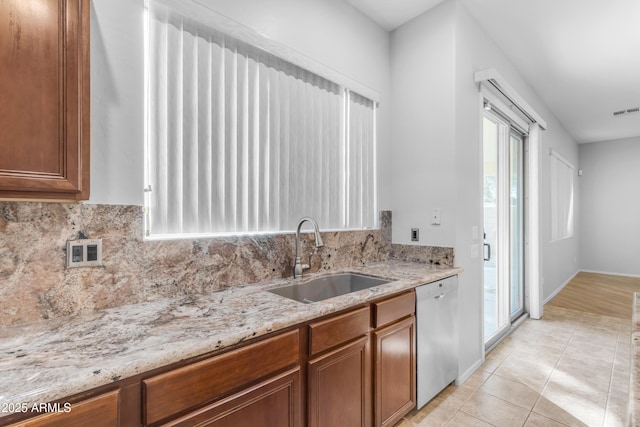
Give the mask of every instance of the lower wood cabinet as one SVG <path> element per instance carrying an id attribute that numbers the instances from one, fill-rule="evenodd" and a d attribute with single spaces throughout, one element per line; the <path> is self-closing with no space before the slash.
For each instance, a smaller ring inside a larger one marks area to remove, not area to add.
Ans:
<path id="1" fill-rule="evenodd" d="M 401 420 L 403 416 L 416 406 L 416 349 L 415 292 L 409 292 L 373 304 L 376 329 L 372 333 L 372 340 L 374 367 L 374 427 L 392 426 Z"/>
<path id="2" fill-rule="evenodd" d="M 370 322 L 370 307 L 364 307 L 309 324 L 309 352 L 307 393 L 308 397 L 308 427 L 367 427 L 371 425 L 371 362 L 369 338 Z"/>
<path id="3" fill-rule="evenodd" d="M 180 418 L 162 425 L 171 426 L 189 427 L 196 426 L 229 427 L 301 427 L 301 374 L 300 369 L 297 368 L 273 377 L 256 385 Z"/>
<path id="4" fill-rule="evenodd" d="M 288 412 L 298 414 L 301 409 L 289 407 L 300 404 L 299 396 L 291 397 L 289 393 L 300 393 L 299 381 L 289 378 L 284 386 L 288 391 L 277 394 L 272 392 L 271 388 L 283 370 L 294 367 L 299 369 L 299 330 L 294 330 L 217 356 L 154 376 L 143 380 L 143 419 L 145 425 L 174 425 L 172 420 L 181 417 L 178 425 L 192 425 L 191 418 L 210 420 L 203 425 L 226 425 L 224 413 L 220 406 L 224 403 L 230 418 L 238 422 L 246 418 L 246 424 L 234 425 L 251 425 L 251 411 L 244 409 L 248 404 L 247 396 L 250 392 L 255 404 L 254 408 L 269 409 L 264 406 L 280 398 L 277 404 L 288 408 Z M 233 396 L 223 401 L 219 400 L 232 393 Z M 261 380 L 265 381 L 256 388 L 254 384 Z M 272 426 L 268 423 L 259 425 Z"/>
<path id="5" fill-rule="evenodd" d="M 309 427 L 330 427 L 334 426 L 349 427 L 363 427 L 371 425 L 371 379 L 369 341 L 369 336 L 363 336 L 355 341 L 310 361 L 308 366 L 308 395 Z"/>
<path id="6" fill-rule="evenodd" d="M 60 403 L 60 411 L 51 412 L 28 419 L 28 420 L 12 424 L 13 427 L 84 427 L 88 426 L 97 427 L 117 427 L 119 424 L 119 390 L 103 394 L 66 406 Z M 68 408 L 68 412 L 64 411 Z"/>
<path id="7" fill-rule="evenodd" d="M 392 324 L 392 325 L 373 332 L 374 363 L 375 369 L 374 375 L 375 379 L 374 391 L 375 403 L 374 425 L 378 427 L 383 426 L 393 426 L 416 405 L 415 316 L 411 317 Z"/>

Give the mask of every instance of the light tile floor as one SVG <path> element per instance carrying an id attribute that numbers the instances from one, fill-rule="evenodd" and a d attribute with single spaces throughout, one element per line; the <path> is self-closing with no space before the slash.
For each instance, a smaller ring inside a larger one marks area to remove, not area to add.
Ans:
<path id="1" fill-rule="evenodd" d="M 626 426 L 626 420 L 631 358 L 631 321 L 561 308 L 546 306 L 543 320 L 528 319 L 487 356 L 484 364 L 460 387 L 450 386 L 419 411 L 412 411 L 399 423 L 397 427 L 434 426 L 526 426 L 533 427 L 574 426 Z"/>

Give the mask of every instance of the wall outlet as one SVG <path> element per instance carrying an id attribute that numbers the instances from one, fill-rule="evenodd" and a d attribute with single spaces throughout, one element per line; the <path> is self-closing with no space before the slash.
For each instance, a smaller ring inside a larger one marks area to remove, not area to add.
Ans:
<path id="1" fill-rule="evenodd" d="M 102 239 L 80 239 L 67 241 L 66 260 L 66 268 L 89 267 L 93 267 L 102 266 Z"/>
<path id="2" fill-rule="evenodd" d="M 411 241 L 419 241 L 419 228 L 411 228 Z"/>

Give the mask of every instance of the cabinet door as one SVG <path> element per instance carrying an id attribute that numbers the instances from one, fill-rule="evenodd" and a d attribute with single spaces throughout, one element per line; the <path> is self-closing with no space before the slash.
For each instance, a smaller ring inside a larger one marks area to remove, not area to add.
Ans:
<path id="1" fill-rule="evenodd" d="M 97 427 L 114 427 L 118 426 L 119 398 L 119 390 L 108 393 L 73 404 L 67 407 L 61 405 L 58 411 L 52 412 L 10 425 L 13 427 L 84 427 L 88 426 Z M 55 409 L 49 408 L 47 410 L 53 411 Z"/>
<path id="2" fill-rule="evenodd" d="M 375 426 L 392 426 L 397 422 L 416 405 L 416 393 L 415 326 L 415 317 L 412 316 L 404 320 L 373 332 L 374 350 L 374 364 Z"/>
<path id="3" fill-rule="evenodd" d="M 366 335 L 347 345 L 341 347 L 309 362 L 308 375 L 308 395 L 309 427 L 359 427 L 371 425 L 371 379 L 369 337 Z"/>
<path id="4" fill-rule="evenodd" d="M 52 198 L 68 200 L 89 199 L 89 10 L 90 0 L 2 0 L 0 7 L 0 198 Z"/>
<path id="5" fill-rule="evenodd" d="M 300 368 L 296 368 L 233 395 L 227 398 L 164 425 L 188 427 L 194 426 L 229 427 L 301 427 L 301 391 L 300 387 L 301 377 Z"/>

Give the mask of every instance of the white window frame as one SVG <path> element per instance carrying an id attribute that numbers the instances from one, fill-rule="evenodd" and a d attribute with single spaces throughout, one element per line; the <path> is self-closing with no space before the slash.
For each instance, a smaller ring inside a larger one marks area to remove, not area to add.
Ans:
<path id="1" fill-rule="evenodd" d="M 558 241 L 573 237 L 575 225 L 575 173 L 576 169 L 572 163 L 570 162 L 555 149 L 551 148 L 549 152 L 550 156 L 550 186 L 551 228 L 551 242 Z"/>

